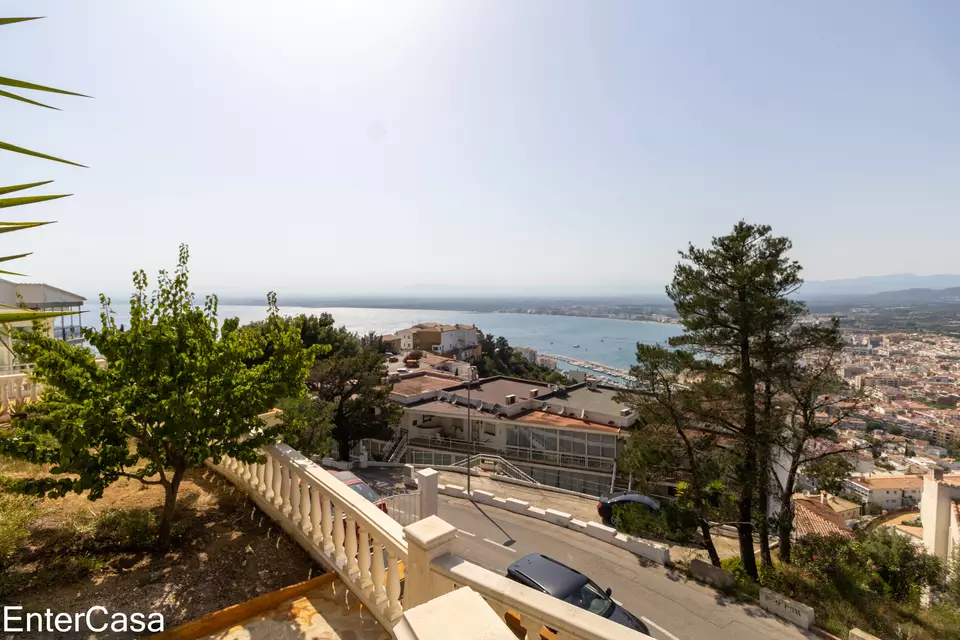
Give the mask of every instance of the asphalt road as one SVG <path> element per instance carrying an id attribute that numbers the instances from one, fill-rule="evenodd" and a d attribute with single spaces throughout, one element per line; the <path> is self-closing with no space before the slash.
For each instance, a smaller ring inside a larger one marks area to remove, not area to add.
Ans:
<path id="1" fill-rule="evenodd" d="M 446 496 L 440 496 L 439 516 L 459 529 L 474 534 L 475 538 L 464 536 L 458 546 L 458 553 L 473 562 L 502 574 L 511 561 L 529 553 L 541 553 L 566 564 L 587 575 L 603 588 L 612 588 L 614 598 L 634 615 L 646 617 L 681 640 L 760 640 L 817 638 L 753 605 L 744 605 L 728 599 L 718 592 L 688 579 L 683 575 L 647 561 L 619 548 L 564 528 L 500 509 Z M 505 545 L 517 554 L 499 548 L 483 539 Z"/>

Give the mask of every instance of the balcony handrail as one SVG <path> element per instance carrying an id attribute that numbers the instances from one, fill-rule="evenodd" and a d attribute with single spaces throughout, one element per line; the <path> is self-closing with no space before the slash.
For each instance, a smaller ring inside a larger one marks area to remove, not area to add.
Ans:
<path id="1" fill-rule="evenodd" d="M 449 552 L 431 560 L 430 571 L 452 582 L 454 587 L 468 586 L 481 595 L 501 618 L 508 611 L 515 613 L 526 630 L 527 638 L 540 638 L 540 629 L 544 626 L 556 632 L 559 637 L 571 640 L 650 640 L 650 636 L 630 629 L 610 620 L 561 600 L 535 590 L 465 560 Z"/>

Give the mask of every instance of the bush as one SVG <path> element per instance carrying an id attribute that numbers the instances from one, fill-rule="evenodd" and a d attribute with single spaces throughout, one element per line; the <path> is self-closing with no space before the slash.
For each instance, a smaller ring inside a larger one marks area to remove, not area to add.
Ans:
<path id="1" fill-rule="evenodd" d="M 6 561 L 15 553 L 30 534 L 29 526 L 39 515 L 36 498 L 28 495 L 0 493 L 0 567 L 4 566 Z"/>
<path id="2" fill-rule="evenodd" d="M 680 508 L 673 503 L 665 502 L 659 511 L 654 510 L 642 504 L 636 503 L 619 504 L 613 506 L 612 522 L 617 529 L 627 534 L 650 538 L 658 538 L 678 542 L 687 542 L 695 538 L 698 526 L 697 519 L 694 513 Z"/>

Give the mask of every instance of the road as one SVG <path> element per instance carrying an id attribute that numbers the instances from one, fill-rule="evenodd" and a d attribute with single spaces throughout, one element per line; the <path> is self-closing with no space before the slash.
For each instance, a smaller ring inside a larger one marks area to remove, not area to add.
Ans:
<path id="1" fill-rule="evenodd" d="M 738 603 L 709 588 L 687 579 L 685 575 L 644 560 L 628 552 L 574 531 L 501 509 L 440 495 L 439 516 L 460 529 L 477 537 L 459 545 L 458 553 L 473 562 L 502 574 L 511 560 L 529 553 L 542 553 L 583 572 L 604 588 L 612 588 L 614 598 L 633 614 L 649 618 L 681 640 L 751 640 L 808 639 L 817 638 L 755 606 Z M 516 551 L 516 556 L 482 540 L 484 539 L 503 544 Z"/>

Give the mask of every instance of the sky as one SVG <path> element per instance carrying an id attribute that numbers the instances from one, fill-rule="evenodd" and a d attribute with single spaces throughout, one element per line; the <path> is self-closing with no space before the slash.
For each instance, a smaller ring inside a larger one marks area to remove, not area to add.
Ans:
<path id="1" fill-rule="evenodd" d="M 345 2 L 216 0 L 7 0 L 3 15 L 44 15 L 46 20 L 0 28 L 0 75 L 90 94 L 93 99 L 33 94 L 62 113 L 0 100 L 0 140 L 81 162 L 87 170 L 0 152 L 2 184 L 56 179 L 43 193 L 73 193 L 70 198 L 8 210 L 5 219 L 58 220 L 58 224 L 4 236 L 5 253 L 36 252 L 16 265 L 30 277 L 85 295 L 129 292 L 132 271 L 174 267 L 180 242 L 190 245 L 192 285 L 203 293 L 316 295 L 433 293 L 596 293 L 662 290 L 683 247 L 727 232 L 738 219 L 772 225 L 775 234 L 788 236 L 809 280 L 903 273 L 960 273 L 960 39 L 960 4 L 952 0 L 811 2 L 503 0 Z"/>

